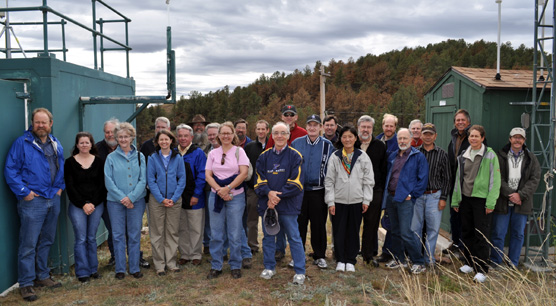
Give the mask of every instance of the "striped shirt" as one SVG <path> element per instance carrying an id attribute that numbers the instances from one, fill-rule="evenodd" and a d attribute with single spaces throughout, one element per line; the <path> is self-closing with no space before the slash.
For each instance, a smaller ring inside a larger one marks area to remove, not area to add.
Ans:
<path id="1" fill-rule="evenodd" d="M 423 146 L 420 146 L 419 149 L 425 156 L 428 162 L 429 166 L 429 179 L 427 187 L 427 191 L 436 190 L 441 190 L 440 200 L 447 200 L 448 195 L 450 190 L 451 174 L 449 161 L 448 154 L 444 150 L 439 147 L 435 145 L 433 149 L 429 151 L 425 150 Z"/>

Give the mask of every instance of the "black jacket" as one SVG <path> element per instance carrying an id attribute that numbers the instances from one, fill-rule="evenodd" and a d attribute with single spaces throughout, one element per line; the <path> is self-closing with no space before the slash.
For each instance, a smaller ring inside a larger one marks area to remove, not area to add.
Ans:
<path id="1" fill-rule="evenodd" d="M 517 191 L 519 193 L 522 203 L 521 205 L 515 205 L 515 212 L 518 213 L 527 215 L 532 213 L 533 203 L 533 194 L 537 189 L 541 175 L 540 165 L 535 155 L 530 151 L 529 151 L 524 144 L 523 148 L 525 155 L 521 167 L 521 177 Z M 500 165 L 501 181 L 500 195 L 495 206 L 494 212 L 500 214 L 507 214 L 508 210 L 508 205 L 509 195 L 514 192 L 508 185 L 509 166 L 508 163 L 508 155 L 510 148 L 510 144 L 508 144 L 498 152 L 498 157 Z"/>
<path id="2" fill-rule="evenodd" d="M 262 144 L 258 139 L 258 137 L 255 137 L 255 139 L 249 143 L 245 145 L 244 151 L 249 159 L 252 166 L 255 167 L 257 163 L 257 160 L 260 155 L 264 150 L 263 151 Z M 254 189 L 254 185 L 256 180 L 256 175 L 254 174 L 251 179 L 250 181 L 246 182 L 248 188 Z M 266 143 L 268 143 L 268 136 L 265 142 Z"/>
<path id="3" fill-rule="evenodd" d="M 387 173 L 387 161 L 386 146 L 383 142 L 372 136 L 371 141 L 365 153 L 370 157 L 373 168 L 375 184 L 373 190 L 385 190 L 385 185 Z"/>

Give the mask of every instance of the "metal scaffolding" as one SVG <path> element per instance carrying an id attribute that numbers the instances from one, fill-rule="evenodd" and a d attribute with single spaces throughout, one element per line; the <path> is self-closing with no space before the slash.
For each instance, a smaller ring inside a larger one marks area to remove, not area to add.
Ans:
<path id="1" fill-rule="evenodd" d="M 525 262 L 526 266 L 551 268 L 551 264 L 548 259 L 550 245 L 552 241 L 552 209 L 553 181 L 555 172 L 555 124 L 556 118 L 555 114 L 554 73 L 556 67 L 552 57 L 556 53 L 555 42 L 555 24 L 556 2 L 553 0 L 549 8 L 549 0 L 535 0 L 535 13 L 534 42 L 535 48 L 534 59 L 531 122 L 531 137 L 529 143 L 531 150 L 537 157 L 541 165 L 541 193 L 535 197 L 535 205 L 533 213 L 528 223 L 526 239 Z M 531 247 L 531 241 L 534 237 L 539 239 L 540 247 Z M 550 101 L 542 101 L 544 94 L 550 91 Z M 544 36 L 545 30 L 549 32 L 547 37 Z"/>

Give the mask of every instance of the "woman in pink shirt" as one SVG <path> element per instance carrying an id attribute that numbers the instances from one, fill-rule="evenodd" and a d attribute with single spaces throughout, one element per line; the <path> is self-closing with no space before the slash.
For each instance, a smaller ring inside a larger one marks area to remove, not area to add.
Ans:
<path id="1" fill-rule="evenodd" d="M 237 146 L 239 141 L 231 122 L 225 122 L 220 126 L 217 139 L 221 146 L 208 154 L 206 166 L 206 182 L 212 187 L 208 202 L 211 232 L 210 251 L 212 259 L 211 264 L 211 269 L 207 277 L 208 279 L 217 278 L 222 272 L 224 250 L 223 247 L 226 236 L 229 242 L 230 252 L 229 262 L 233 279 L 241 278 L 241 265 L 242 261 L 241 250 L 241 244 L 243 232 L 242 219 L 245 207 L 245 196 L 243 184 L 248 172 L 249 160 L 243 149 Z"/>

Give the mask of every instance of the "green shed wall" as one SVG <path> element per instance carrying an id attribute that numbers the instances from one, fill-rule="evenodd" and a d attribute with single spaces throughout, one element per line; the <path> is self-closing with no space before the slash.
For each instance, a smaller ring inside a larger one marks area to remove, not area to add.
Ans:
<path id="1" fill-rule="evenodd" d="M 135 81 L 65 62 L 48 57 L 26 59 L 8 59 L 0 60 L 0 80 L 16 80 L 21 84 L 26 83 L 32 100 L 29 104 L 29 116 L 33 109 L 43 106 L 53 112 L 54 120 L 52 134 L 60 140 L 64 149 L 64 156 L 69 158 L 79 127 L 79 96 L 102 96 L 135 95 Z M 17 245 L 19 229 L 19 218 L 16 211 L 17 201 L 7 186 L 2 172 L 0 196 L 5 204 L 0 206 L 0 215 L 10 222 L 2 222 L 0 234 L 0 249 L 3 255 L 0 264 L 0 269 L 3 273 L 0 277 L 0 292 L 17 282 Z M 49 256 L 49 265 L 55 273 L 68 273 L 73 262 L 73 230 L 66 213 L 69 200 L 63 195 L 56 239 Z M 22 86 L 16 90 L 12 87 L 0 86 L 0 93 L 3 112 L 0 118 L 9 118 L 1 121 L 5 131 L 10 131 L 2 140 L 4 145 L 0 149 L 0 157 L 4 166 L 5 157 L 13 141 L 22 134 L 25 125 L 24 121 L 23 100 L 18 99 L 20 104 L 15 105 L 11 100 L 3 97 L 13 97 L 15 91 L 23 91 Z M 113 116 L 124 122 L 135 110 L 135 105 L 92 105 L 86 107 L 84 113 L 84 130 L 91 132 L 97 142 L 103 139 L 103 123 Z M 105 241 L 107 233 L 104 226 L 100 226 L 97 238 L 98 243 Z"/>

